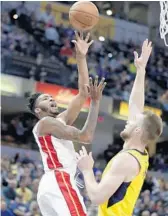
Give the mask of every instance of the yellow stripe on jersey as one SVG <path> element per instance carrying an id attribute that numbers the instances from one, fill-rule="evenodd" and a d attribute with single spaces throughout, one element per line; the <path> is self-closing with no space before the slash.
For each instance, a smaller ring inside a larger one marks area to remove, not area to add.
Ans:
<path id="1" fill-rule="evenodd" d="M 107 165 L 103 173 L 102 178 L 106 175 L 110 168 L 114 158 L 119 154 L 123 152 L 126 152 L 132 155 L 138 162 L 140 166 L 140 171 L 138 175 L 130 182 L 123 182 L 116 192 L 105 202 L 99 206 L 98 212 L 98 216 L 132 216 L 133 210 L 140 193 L 145 178 L 149 163 L 149 157 L 147 152 L 146 149 L 144 153 L 142 153 L 135 149 L 130 149 L 128 150 L 124 150 L 120 152 L 114 157 L 113 157 Z"/>

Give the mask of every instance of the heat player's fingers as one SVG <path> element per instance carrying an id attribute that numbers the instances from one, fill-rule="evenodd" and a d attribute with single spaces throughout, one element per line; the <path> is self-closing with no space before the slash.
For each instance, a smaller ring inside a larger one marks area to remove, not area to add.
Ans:
<path id="1" fill-rule="evenodd" d="M 93 81 L 91 77 L 89 79 L 89 83 L 90 91 L 94 90 L 93 89 Z"/>
<path id="2" fill-rule="evenodd" d="M 84 154 L 83 150 L 81 150 L 79 151 L 80 155 L 80 156 L 84 156 Z"/>
<path id="3" fill-rule="evenodd" d="M 88 33 L 85 39 L 85 42 L 88 42 L 90 37 L 90 33 Z"/>
<path id="4" fill-rule="evenodd" d="M 97 87 L 98 83 L 98 76 L 95 77 L 94 86 Z"/>
<path id="5" fill-rule="evenodd" d="M 83 31 L 80 31 L 80 39 L 83 40 Z"/>
<path id="6" fill-rule="evenodd" d="M 152 45 L 152 41 L 150 41 L 148 45 L 148 47 L 151 47 Z"/>
<path id="7" fill-rule="evenodd" d="M 76 40 L 79 40 L 80 39 L 79 35 L 77 31 L 75 31 Z"/>
<path id="8" fill-rule="evenodd" d="M 98 88 L 100 88 L 101 89 L 104 83 L 105 79 L 104 77 L 103 77 L 100 82 L 98 86 Z"/>
<path id="9" fill-rule="evenodd" d="M 88 44 L 90 47 L 91 45 L 94 41 L 95 40 L 91 40 Z"/>
<path id="10" fill-rule="evenodd" d="M 76 151 L 75 156 L 76 154 L 76 159 L 79 160 L 80 158 L 80 156 Z"/>
<path id="11" fill-rule="evenodd" d="M 83 154 L 86 155 L 87 155 L 87 152 L 85 147 L 83 146 L 82 145 Z"/>
<path id="12" fill-rule="evenodd" d="M 103 91 L 106 85 L 107 85 L 107 81 L 106 83 L 105 81 L 100 89 L 100 91 Z"/>
<path id="13" fill-rule="evenodd" d="M 93 152 L 89 152 L 89 157 L 93 158 L 92 153 Z"/>

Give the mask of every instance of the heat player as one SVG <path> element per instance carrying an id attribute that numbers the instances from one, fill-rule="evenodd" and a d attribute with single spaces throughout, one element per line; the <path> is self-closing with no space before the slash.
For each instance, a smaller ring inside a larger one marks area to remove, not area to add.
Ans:
<path id="1" fill-rule="evenodd" d="M 83 150 L 77 156 L 79 169 L 83 172 L 86 188 L 91 201 L 99 206 L 98 211 L 98 216 L 132 216 L 134 208 L 142 187 L 147 172 L 149 159 L 148 153 L 145 148 L 150 142 L 156 142 L 162 131 L 162 119 L 150 111 L 144 111 L 144 91 L 145 69 L 152 50 L 151 43 L 145 40 L 142 47 L 142 52 L 139 58 L 137 52 L 134 52 L 135 58 L 135 65 L 137 69 L 137 73 L 129 101 L 129 117 L 125 128 L 120 134 L 125 142 L 122 150 L 115 156 L 111 160 L 107 165 L 103 173 L 102 179 L 99 185 L 96 181 L 92 170 L 93 166 L 93 159 L 91 155 L 87 155 L 86 149 L 83 146 Z"/>
<path id="2" fill-rule="evenodd" d="M 99 104 L 103 90 L 105 86 L 104 79 L 98 84 L 98 78 L 97 76 L 93 85 L 92 78 L 89 82 L 88 71 L 86 60 L 86 54 L 92 42 L 88 42 L 89 38 L 89 33 L 84 40 L 82 33 L 80 36 L 76 33 L 77 40 L 73 41 L 76 47 L 78 71 L 79 71 L 79 92 L 70 103 L 67 110 L 59 114 L 58 105 L 52 96 L 47 94 L 36 93 L 31 96 L 29 100 L 29 107 L 31 111 L 39 120 L 33 129 L 33 133 L 41 154 L 45 172 L 40 182 L 37 196 L 37 200 L 42 214 L 44 216 L 86 216 L 86 210 L 81 196 L 77 188 L 74 178 L 76 171 L 77 164 L 76 160 L 74 147 L 72 141 L 76 141 L 87 144 L 90 144 L 96 127 L 99 108 Z M 90 94 L 91 101 L 89 113 L 86 121 L 84 127 L 80 130 L 72 126 L 71 126 L 77 117 L 85 101 L 89 94 Z"/>

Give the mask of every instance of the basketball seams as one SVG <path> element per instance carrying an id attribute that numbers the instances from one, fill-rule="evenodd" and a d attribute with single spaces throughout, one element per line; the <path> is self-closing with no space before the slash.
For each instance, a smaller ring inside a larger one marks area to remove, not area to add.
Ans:
<path id="1" fill-rule="evenodd" d="M 72 22 L 76 22 L 77 25 L 78 23 L 86 26 L 86 28 L 90 28 L 88 30 L 93 26 L 91 25 L 86 25 L 86 24 L 79 21 L 74 18 L 74 16 L 70 15 L 71 17 Z M 71 21 L 70 23 L 72 24 Z"/>
<path id="2" fill-rule="evenodd" d="M 72 11 L 73 12 L 74 11 L 86 14 L 90 15 L 98 19 L 99 19 L 99 16 L 96 16 L 90 13 L 78 10 L 70 10 L 70 13 Z"/>
<path id="3" fill-rule="evenodd" d="M 79 23 L 88 27 L 91 27 L 93 25 L 88 25 L 76 19 L 75 18 L 72 14 L 71 16 L 70 14 L 71 18 L 73 18 L 73 20 L 77 23 Z"/>

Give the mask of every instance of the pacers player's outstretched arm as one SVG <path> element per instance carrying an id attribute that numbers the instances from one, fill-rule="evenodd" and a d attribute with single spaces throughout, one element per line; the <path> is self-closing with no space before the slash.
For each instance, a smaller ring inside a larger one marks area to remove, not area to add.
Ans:
<path id="1" fill-rule="evenodd" d="M 42 119 L 38 127 L 39 135 L 42 136 L 49 134 L 50 134 L 60 139 L 70 140 L 72 141 L 76 141 L 88 144 L 91 143 L 96 128 L 98 115 L 99 111 L 99 106 L 102 95 L 102 92 L 106 84 L 104 81 L 104 77 L 98 85 L 98 77 L 96 77 L 96 78 L 93 85 L 92 78 L 89 79 L 89 89 L 91 100 L 91 102 L 88 116 L 84 126 L 81 131 L 73 126 L 65 125 L 58 120 L 54 118 L 50 117 L 46 117 Z"/>
<path id="2" fill-rule="evenodd" d="M 117 190 L 123 182 L 128 182 L 132 180 L 139 172 L 139 165 L 136 159 L 127 153 L 122 153 L 115 158 L 109 170 L 103 178 L 100 183 L 97 183 L 94 176 L 93 170 L 93 166 L 94 162 L 91 154 L 88 155 L 85 148 L 81 147 L 83 148 L 80 152 L 80 154 L 77 153 L 77 155 L 78 167 L 83 174 L 87 192 L 89 197 L 93 203 L 98 205 L 103 203 L 109 200 Z"/>
<path id="3" fill-rule="evenodd" d="M 84 40 L 83 38 L 83 34 L 81 31 L 80 35 L 76 32 L 75 31 L 76 36 L 76 40 L 71 41 L 75 44 L 76 54 L 77 63 L 78 71 L 78 84 L 79 92 L 73 99 L 70 103 L 67 110 L 60 114 L 60 118 L 63 118 L 65 122 L 69 125 L 72 125 L 78 116 L 83 106 L 83 105 L 88 97 L 88 96 L 85 86 L 89 84 L 89 79 L 87 63 L 86 59 L 86 55 L 88 51 L 88 49 L 93 42 L 93 41 L 88 42 L 90 37 L 90 33 L 89 32 Z"/>
<path id="4" fill-rule="evenodd" d="M 145 98 L 144 100 L 145 95 L 144 91 L 145 87 L 145 82 L 146 66 L 152 50 L 152 43 L 147 41 L 149 40 L 147 38 L 143 43 L 142 47 L 142 51 L 140 57 L 138 57 L 138 53 L 136 52 L 134 52 L 134 57 L 135 55 L 134 62 L 135 66 L 137 70 L 136 76 L 131 93 L 129 101 L 129 115 L 128 120 L 130 121 L 135 120 L 137 114 L 142 113 L 144 110 L 144 104 Z"/>

